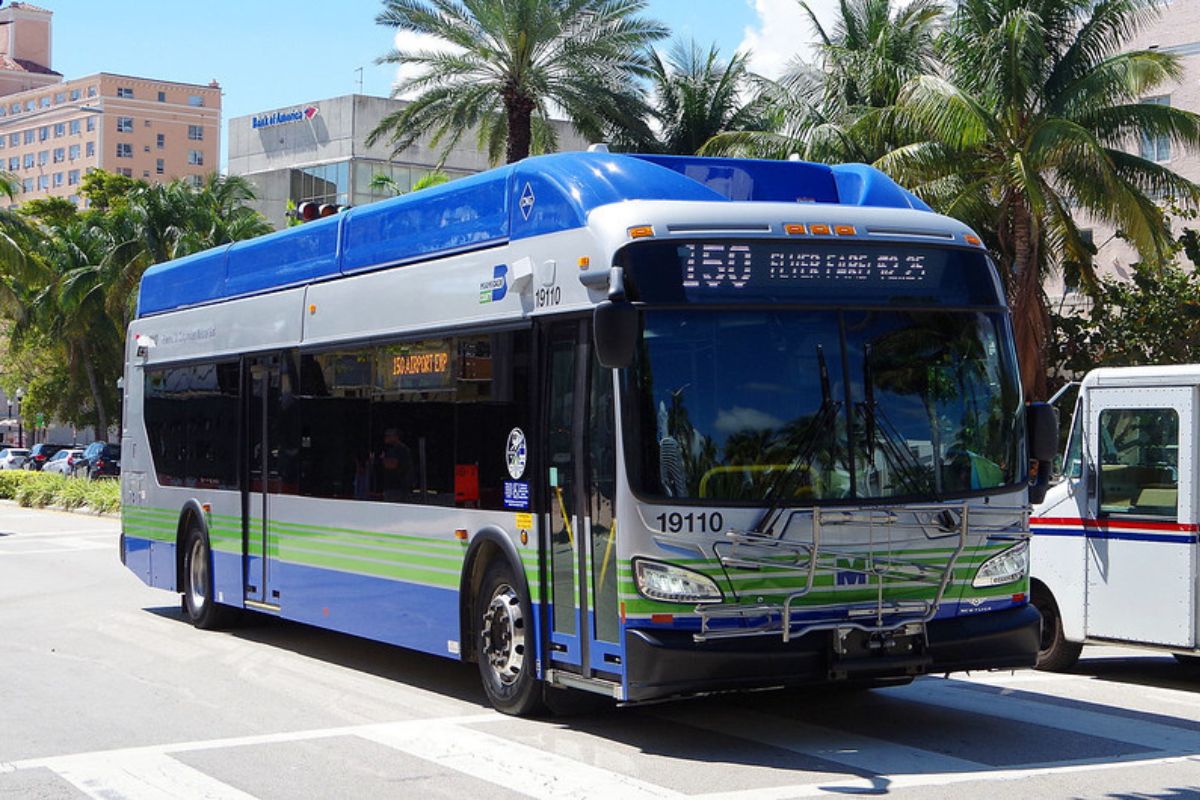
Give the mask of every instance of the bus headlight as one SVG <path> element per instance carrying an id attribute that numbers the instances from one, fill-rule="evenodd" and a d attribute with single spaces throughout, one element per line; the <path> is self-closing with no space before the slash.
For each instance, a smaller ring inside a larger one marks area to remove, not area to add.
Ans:
<path id="1" fill-rule="evenodd" d="M 973 587 L 978 588 L 995 586 L 1014 582 L 1023 579 L 1027 573 L 1029 562 L 1027 543 L 1023 542 L 985 561 L 979 568 L 972 583 Z"/>
<path id="2" fill-rule="evenodd" d="M 640 559 L 634 559 L 634 570 L 637 587 L 640 593 L 649 599 L 670 602 L 689 602 L 704 603 L 719 602 L 723 600 L 723 593 L 714 581 L 701 573 L 668 564 Z"/>

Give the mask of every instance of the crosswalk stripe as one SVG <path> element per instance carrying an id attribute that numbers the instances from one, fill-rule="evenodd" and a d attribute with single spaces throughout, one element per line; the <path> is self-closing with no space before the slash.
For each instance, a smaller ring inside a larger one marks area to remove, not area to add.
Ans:
<path id="1" fill-rule="evenodd" d="M 733 736 L 843 765 L 873 774 L 920 772 L 977 772 L 989 768 L 984 764 L 902 744 L 827 727 L 807 724 L 795 719 L 747 711 L 730 710 L 714 713 L 711 709 L 682 704 L 665 710 L 660 716 L 689 726 Z"/>
<path id="2" fill-rule="evenodd" d="M 84 756 L 63 758 L 56 764 L 55 772 L 90 797 L 100 800 L 173 800 L 184 798 L 191 800 L 254 800 L 253 796 L 182 763 L 164 753 L 146 752 L 129 752 L 115 758 L 110 756 Z"/>
<path id="3" fill-rule="evenodd" d="M 971 688 L 971 684 L 951 679 L 927 679 L 905 688 L 898 696 L 916 702 L 1033 724 L 1138 745 L 1153 751 L 1191 755 L 1200 754 L 1200 733 L 1191 730 L 1138 717 L 1140 712 L 1107 713 L 1097 702 L 1071 701 L 1048 703 L 1021 696 L 1025 690 L 1003 690 L 1005 696 L 1000 700 L 993 691 Z"/>
<path id="4" fill-rule="evenodd" d="M 404 724 L 372 726 L 357 732 L 359 736 L 467 775 L 484 780 L 532 797 L 559 800 L 574 798 L 611 797 L 632 800 L 682 797 L 679 792 L 480 731 L 434 721 L 419 727 Z"/>

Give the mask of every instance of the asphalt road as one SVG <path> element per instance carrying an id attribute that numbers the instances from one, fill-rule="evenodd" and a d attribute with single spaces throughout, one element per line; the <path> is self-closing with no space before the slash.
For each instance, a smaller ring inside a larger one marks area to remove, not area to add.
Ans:
<path id="1" fill-rule="evenodd" d="M 177 596 L 145 587 L 121 566 L 116 554 L 117 520 L 0 505 L 0 798 L 337 798 L 678 797 L 758 800 L 866 795 L 930 798 L 1200 798 L 1200 674 L 1152 652 L 1116 649 L 1088 650 L 1076 674 L 1052 675 L 1026 671 L 923 678 L 909 687 L 855 694 L 820 691 L 734 695 L 542 720 L 514 720 L 487 708 L 473 667 L 271 619 L 225 632 L 198 632 L 181 619 Z"/>

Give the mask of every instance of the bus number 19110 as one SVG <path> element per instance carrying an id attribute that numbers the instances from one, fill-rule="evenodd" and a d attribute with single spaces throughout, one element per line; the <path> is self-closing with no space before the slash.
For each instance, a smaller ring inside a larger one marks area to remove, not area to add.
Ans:
<path id="1" fill-rule="evenodd" d="M 656 515 L 660 530 L 670 533 L 713 533 L 721 531 L 724 526 L 723 516 L 718 512 L 705 513 L 701 512 L 673 512 Z"/>

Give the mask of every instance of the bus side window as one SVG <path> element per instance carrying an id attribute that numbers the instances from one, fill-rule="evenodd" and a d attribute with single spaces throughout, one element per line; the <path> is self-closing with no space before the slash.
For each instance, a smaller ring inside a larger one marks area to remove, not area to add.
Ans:
<path id="1" fill-rule="evenodd" d="M 1124 515 L 1177 519 L 1178 499 L 1178 458 L 1179 426 L 1177 412 L 1171 409 L 1106 409 L 1101 412 L 1099 422 L 1099 500 L 1101 516 Z"/>

